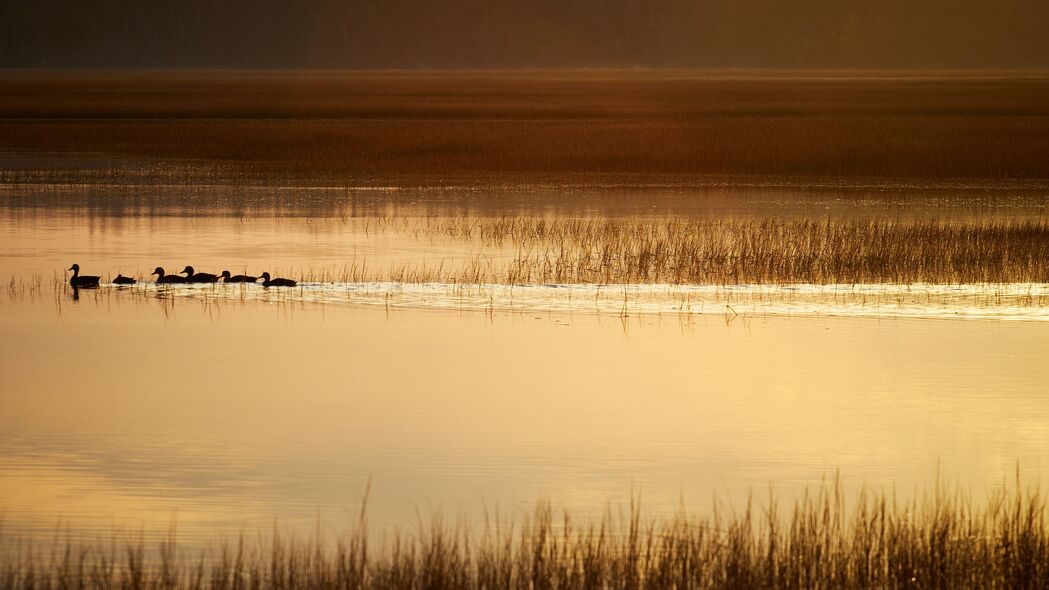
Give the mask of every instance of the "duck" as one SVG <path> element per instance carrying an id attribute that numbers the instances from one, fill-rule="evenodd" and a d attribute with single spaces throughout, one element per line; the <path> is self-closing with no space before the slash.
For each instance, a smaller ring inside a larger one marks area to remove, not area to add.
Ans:
<path id="1" fill-rule="evenodd" d="M 181 272 L 187 275 L 183 281 L 187 283 L 214 283 L 218 281 L 218 276 L 210 273 L 195 273 L 192 266 L 186 266 L 184 270 Z"/>
<path id="2" fill-rule="evenodd" d="M 68 270 L 73 271 L 73 275 L 70 279 L 70 284 L 72 287 L 85 288 L 93 288 L 99 286 L 100 278 L 99 276 L 79 276 L 80 267 L 75 262 Z"/>
<path id="3" fill-rule="evenodd" d="M 185 283 L 186 281 L 183 277 L 176 275 L 166 275 L 164 269 L 161 267 L 157 267 L 151 275 L 158 275 L 156 282 L 158 284 Z"/>
<path id="4" fill-rule="evenodd" d="M 225 283 L 255 283 L 258 279 L 257 277 L 248 275 L 237 275 L 231 276 L 230 271 L 226 270 L 223 270 L 219 278 L 223 278 Z"/>
<path id="5" fill-rule="evenodd" d="M 263 285 L 265 287 L 275 286 L 276 287 L 293 287 L 297 285 L 297 281 L 284 278 L 279 278 L 271 279 L 270 274 L 267 272 L 262 273 Z"/>
<path id="6" fill-rule="evenodd" d="M 112 283 L 118 285 L 132 285 L 137 283 L 136 279 L 130 277 L 126 277 L 118 273 L 118 276 L 112 280 Z"/>

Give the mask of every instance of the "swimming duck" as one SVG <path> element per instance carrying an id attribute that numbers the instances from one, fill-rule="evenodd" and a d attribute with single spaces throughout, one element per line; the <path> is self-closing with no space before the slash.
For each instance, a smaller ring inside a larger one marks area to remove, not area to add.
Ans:
<path id="1" fill-rule="evenodd" d="M 195 273 L 192 266 L 186 266 L 182 273 L 186 274 L 185 281 L 187 283 L 214 283 L 218 281 L 218 276 L 210 273 Z"/>
<path id="2" fill-rule="evenodd" d="M 118 276 L 112 280 L 112 283 L 118 285 L 132 285 L 137 283 L 136 279 L 130 277 L 126 277 L 119 273 Z"/>
<path id="3" fill-rule="evenodd" d="M 225 283 L 255 283 L 258 279 L 257 277 L 248 275 L 237 275 L 231 276 L 230 271 L 226 270 L 223 270 L 219 278 L 223 278 Z"/>
<path id="4" fill-rule="evenodd" d="M 293 287 L 297 285 L 297 281 L 284 278 L 279 278 L 271 279 L 271 278 L 268 272 L 262 273 L 263 285 L 265 287 L 275 286 L 278 287 Z"/>
<path id="5" fill-rule="evenodd" d="M 80 268 L 78 264 L 73 264 L 68 270 L 73 271 L 73 275 L 70 279 L 70 285 L 74 287 L 85 288 L 99 287 L 100 276 L 80 276 L 79 274 Z"/>
<path id="6" fill-rule="evenodd" d="M 186 281 L 183 277 L 176 275 L 166 275 L 164 269 L 161 267 L 157 267 L 151 275 L 158 275 L 156 282 L 158 284 L 185 283 Z"/>

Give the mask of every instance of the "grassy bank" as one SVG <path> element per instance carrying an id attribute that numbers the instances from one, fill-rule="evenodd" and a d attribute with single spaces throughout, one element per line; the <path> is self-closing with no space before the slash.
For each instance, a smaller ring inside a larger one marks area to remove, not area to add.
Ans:
<path id="1" fill-rule="evenodd" d="M 424 185 L 486 182 L 584 184 L 610 179 L 616 182 L 708 182 L 713 178 L 741 179 L 771 177 L 801 184 L 821 178 L 880 179 L 890 183 L 916 179 L 1049 179 L 1049 77 L 1020 73 L 945 77 L 934 72 L 888 78 L 853 72 L 788 74 L 775 77 L 670 71 L 598 72 L 201 73 L 163 72 L 73 74 L 10 71 L 0 75 L 0 152 L 30 153 L 50 162 L 55 155 L 92 154 L 80 173 L 94 178 L 99 155 L 133 159 L 186 161 L 186 168 L 229 177 L 312 179 L 327 182 L 387 182 Z"/>
<path id="2" fill-rule="evenodd" d="M 786 507 L 775 500 L 749 503 L 732 511 L 718 506 L 704 517 L 681 510 L 672 519 L 646 519 L 637 505 L 594 522 L 579 522 L 543 503 L 517 524 L 488 522 L 480 529 L 444 525 L 438 518 L 410 533 L 390 535 L 382 542 L 369 541 L 365 517 L 337 543 L 275 535 L 263 539 L 222 544 L 200 553 L 179 548 L 174 536 L 150 548 L 140 542 L 54 545 L 46 549 L 7 549 L 0 560 L 0 590 L 79 588 L 99 590 L 283 589 L 418 588 L 958 588 L 1039 588 L 1049 586 L 1049 530 L 1044 499 L 1035 492 L 1001 491 L 980 502 L 938 488 L 914 501 L 901 502 L 886 493 L 865 493 L 848 503 L 835 486 L 826 486 Z"/>

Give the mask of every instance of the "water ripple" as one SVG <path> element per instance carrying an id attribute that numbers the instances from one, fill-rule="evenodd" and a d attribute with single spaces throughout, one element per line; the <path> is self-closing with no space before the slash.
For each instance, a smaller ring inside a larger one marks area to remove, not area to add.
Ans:
<path id="1" fill-rule="evenodd" d="M 368 305 L 395 308 L 448 309 L 486 311 L 597 313 L 628 314 L 716 314 L 730 317 L 756 315 L 946 318 L 973 318 L 1039 321 L 1049 320 L 1049 283 L 981 284 L 863 284 L 829 285 L 798 284 L 784 285 L 684 285 L 648 284 L 608 285 L 576 284 L 524 285 L 373 282 L 321 283 L 305 282 L 294 288 L 264 288 L 258 285 L 166 285 L 142 284 L 130 288 L 106 287 L 113 292 L 164 299 L 180 299 Z"/>

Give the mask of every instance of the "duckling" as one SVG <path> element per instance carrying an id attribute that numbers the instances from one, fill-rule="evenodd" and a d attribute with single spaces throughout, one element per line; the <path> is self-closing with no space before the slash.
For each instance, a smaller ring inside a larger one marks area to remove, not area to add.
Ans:
<path id="1" fill-rule="evenodd" d="M 133 285 L 137 283 L 136 279 L 130 277 L 126 277 L 118 273 L 118 276 L 112 280 L 112 283 L 118 285 Z"/>
<path id="2" fill-rule="evenodd" d="M 254 276 L 246 275 L 237 275 L 231 276 L 230 271 L 226 270 L 223 270 L 219 278 L 223 278 L 225 283 L 253 283 L 257 282 L 258 278 Z"/>
<path id="3" fill-rule="evenodd" d="M 161 267 L 157 267 L 151 275 L 158 275 L 156 282 L 158 284 L 164 284 L 185 283 L 186 281 L 184 278 L 177 275 L 166 275 L 164 269 Z"/>
<path id="4" fill-rule="evenodd" d="M 271 279 L 271 278 L 268 272 L 262 273 L 263 285 L 265 287 L 275 286 L 278 287 L 293 287 L 297 285 L 297 281 L 284 278 L 279 278 Z"/>
<path id="5" fill-rule="evenodd" d="M 218 276 L 210 273 L 195 273 L 192 266 L 186 266 L 182 273 L 186 274 L 185 281 L 187 283 L 214 283 L 218 281 Z"/>
<path id="6" fill-rule="evenodd" d="M 79 274 L 80 268 L 78 264 L 73 264 L 68 270 L 73 271 L 73 275 L 70 279 L 70 285 L 74 287 L 85 288 L 94 288 L 99 286 L 100 276 L 80 276 Z"/>

